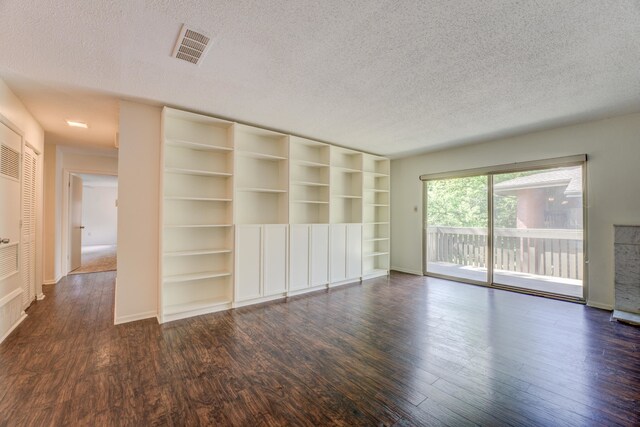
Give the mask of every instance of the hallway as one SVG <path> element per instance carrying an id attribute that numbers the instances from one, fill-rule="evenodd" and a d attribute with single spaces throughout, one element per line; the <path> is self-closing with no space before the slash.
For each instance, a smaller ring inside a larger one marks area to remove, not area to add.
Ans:
<path id="1" fill-rule="evenodd" d="M 46 299 L 31 306 L 26 320 L 0 345 L 0 424 L 19 425 L 337 425 L 603 425 L 637 425 L 640 421 L 638 351 L 640 329 L 609 321 L 610 313 L 575 304 L 393 272 L 391 276 L 271 304 L 244 308 L 158 325 L 154 318 L 113 327 L 114 272 L 68 276 L 57 285 L 45 286 Z"/>
<path id="2" fill-rule="evenodd" d="M 117 247 L 114 245 L 95 245 L 91 246 L 82 246 L 81 262 L 81 266 L 68 274 L 78 274 L 99 272 L 114 271 L 117 269 Z"/>

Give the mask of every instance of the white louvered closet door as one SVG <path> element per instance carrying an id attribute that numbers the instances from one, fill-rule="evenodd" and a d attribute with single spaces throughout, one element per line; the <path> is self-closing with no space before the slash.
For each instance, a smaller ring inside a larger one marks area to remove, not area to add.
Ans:
<path id="1" fill-rule="evenodd" d="M 22 296 L 23 308 L 27 308 L 36 297 L 35 284 L 35 247 L 36 225 L 36 190 L 37 158 L 33 150 L 29 147 L 25 146 L 23 158 L 22 204 L 22 213 L 21 217 L 22 229 L 22 252 L 21 256 L 22 276 L 22 287 L 23 291 Z"/>

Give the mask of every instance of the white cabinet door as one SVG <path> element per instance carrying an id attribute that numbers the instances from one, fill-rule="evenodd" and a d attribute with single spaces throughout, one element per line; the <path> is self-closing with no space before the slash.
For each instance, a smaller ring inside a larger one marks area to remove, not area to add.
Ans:
<path id="1" fill-rule="evenodd" d="M 330 229 L 330 266 L 331 282 L 338 282 L 346 279 L 346 224 L 331 224 Z"/>
<path id="2" fill-rule="evenodd" d="M 287 225 L 273 225 L 264 225 L 263 260 L 263 297 L 286 292 L 287 288 Z"/>
<path id="3" fill-rule="evenodd" d="M 290 227 L 290 246 L 289 269 L 289 289 L 293 290 L 306 289 L 309 285 L 309 269 L 310 229 L 311 225 L 293 224 Z"/>
<path id="4" fill-rule="evenodd" d="M 262 229 L 260 225 L 238 225 L 236 228 L 236 243 L 235 241 L 236 253 L 235 262 L 236 290 L 235 301 L 242 301 L 260 297 L 262 295 L 261 288 L 261 258 L 262 236 Z"/>
<path id="5" fill-rule="evenodd" d="M 347 244 L 346 263 L 347 265 L 346 269 L 347 279 L 360 278 L 362 275 L 362 224 L 347 224 Z"/>
<path id="6" fill-rule="evenodd" d="M 312 224 L 311 229 L 311 286 L 318 286 L 326 284 L 329 282 L 329 224 Z"/>

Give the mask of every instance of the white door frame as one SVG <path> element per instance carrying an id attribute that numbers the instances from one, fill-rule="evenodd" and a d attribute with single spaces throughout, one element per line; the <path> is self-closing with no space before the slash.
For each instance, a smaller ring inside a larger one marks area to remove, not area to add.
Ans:
<path id="1" fill-rule="evenodd" d="M 69 192 L 70 176 L 73 174 L 86 174 L 97 175 L 118 176 L 117 172 L 112 172 L 101 170 L 95 170 L 68 168 L 64 168 L 63 171 L 62 208 L 62 213 L 61 218 L 62 222 L 61 233 L 61 244 L 62 272 L 63 277 L 67 275 L 70 271 L 70 261 L 69 257 L 70 239 L 70 211 L 69 207 L 70 199 L 70 190 Z"/>

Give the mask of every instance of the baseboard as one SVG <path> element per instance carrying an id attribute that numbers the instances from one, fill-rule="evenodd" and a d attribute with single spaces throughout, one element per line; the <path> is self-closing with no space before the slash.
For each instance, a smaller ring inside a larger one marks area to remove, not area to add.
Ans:
<path id="1" fill-rule="evenodd" d="M 611 318 L 620 322 L 627 323 L 634 325 L 640 325 L 640 314 L 636 313 L 627 312 L 618 310 L 614 310 Z"/>
<path id="2" fill-rule="evenodd" d="M 333 288 L 349 284 L 356 283 L 361 283 L 362 279 L 359 277 L 355 278 L 353 278 L 344 280 L 342 281 L 329 283 L 328 288 Z"/>
<path id="3" fill-rule="evenodd" d="M 609 304 L 601 303 L 596 301 L 588 300 L 586 304 L 588 306 L 595 308 L 607 310 L 612 311 L 613 309 L 613 305 Z"/>
<path id="4" fill-rule="evenodd" d="M 388 270 L 385 270 L 381 271 L 364 275 L 363 275 L 362 279 L 363 281 L 380 277 L 388 276 L 389 274 Z"/>
<path id="5" fill-rule="evenodd" d="M 291 290 L 287 292 L 287 297 L 291 297 L 305 294 L 310 293 L 322 291 L 326 291 L 326 290 L 328 286 L 327 284 L 322 284 L 324 285 L 319 285 L 307 288 L 299 289 L 295 290 Z"/>
<path id="6" fill-rule="evenodd" d="M 122 316 L 116 316 L 114 320 L 114 325 L 117 325 L 131 322 L 150 318 L 154 318 L 158 316 L 158 314 L 156 310 L 151 311 Z"/>
<path id="7" fill-rule="evenodd" d="M 45 279 L 43 283 L 45 285 L 55 285 L 65 276 L 61 275 L 55 279 Z"/>
<path id="8" fill-rule="evenodd" d="M 0 339 L 0 343 L 2 343 L 20 324 L 27 316 L 27 314 L 23 311 L 21 315 L 17 321 L 10 327 Z"/>
<path id="9" fill-rule="evenodd" d="M 286 293 L 277 294 L 265 297 L 261 297 L 245 301 L 235 302 L 232 304 L 232 308 L 238 308 L 258 304 L 269 302 L 277 300 L 284 300 L 286 297 Z"/>
<path id="10" fill-rule="evenodd" d="M 391 266 L 390 270 L 415 275 L 422 276 L 424 275 L 423 272 L 411 269 L 404 268 Z"/>
<path id="11" fill-rule="evenodd" d="M 158 314 L 158 321 L 160 324 L 193 317 L 223 311 L 229 310 L 231 307 L 231 303 L 225 303 L 197 309 L 189 310 L 172 314 L 165 314 L 162 319 Z"/>
<path id="12" fill-rule="evenodd" d="M 38 295 L 37 294 L 36 299 L 39 301 L 44 300 L 46 296 L 44 293 L 42 293 Z"/>

